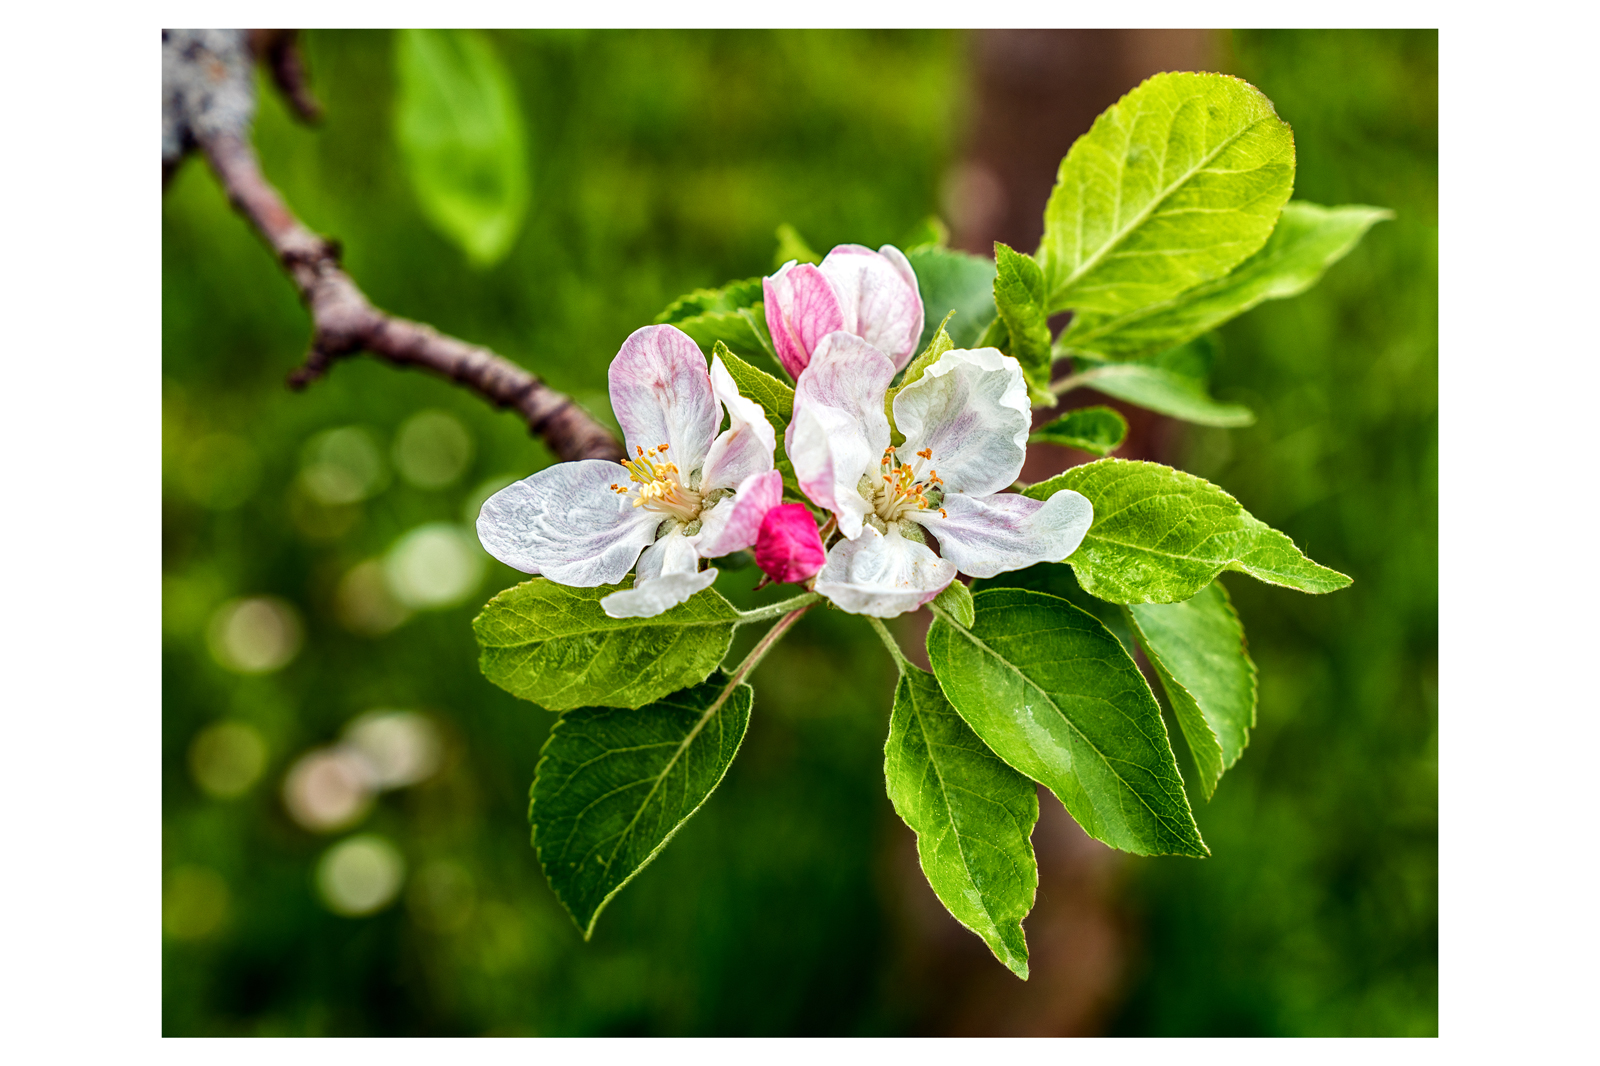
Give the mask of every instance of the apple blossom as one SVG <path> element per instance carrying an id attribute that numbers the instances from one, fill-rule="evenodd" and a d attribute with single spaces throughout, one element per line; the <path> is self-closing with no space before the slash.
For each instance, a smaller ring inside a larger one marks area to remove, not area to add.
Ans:
<path id="1" fill-rule="evenodd" d="M 806 367 L 816 346 L 830 333 L 841 330 L 858 337 L 887 354 L 896 370 L 905 366 L 916 352 L 924 326 L 924 309 L 914 271 L 901 250 L 886 244 L 876 252 L 860 245 L 837 245 L 817 266 L 787 262 L 775 274 L 763 279 L 764 313 L 780 362 L 796 380 Z"/>
<path id="2" fill-rule="evenodd" d="M 898 391 L 893 402 L 895 424 L 906 440 L 894 447 L 884 400 L 896 368 L 885 354 L 851 333 L 837 332 L 822 338 L 796 385 L 793 418 L 784 440 L 801 488 L 811 500 L 833 512 L 844 538 L 831 548 L 814 589 L 847 611 L 889 618 L 929 602 L 960 572 L 980 578 L 1072 555 L 1093 521 L 1092 504 L 1078 492 L 1063 489 L 1044 502 L 1005 492 L 1021 472 L 1031 418 L 1026 384 L 1018 361 L 992 348 L 947 351 L 915 381 Z M 940 547 L 936 556 L 923 533 L 931 533 Z"/>
<path id="3" fill-rule="evenodd" d="M 775 433 L 758 404 L 741 396 L 719 357 L 709 367 L 692 339 L 672 325 L 652 325 L 636 330 L 624 343 L 609 370 L 610 396 L 630 457 L 622 463 L 585 459 L 553 465 L 496 493 L 483 505 L 476 527 L 488 553 L 518 569 L 566 585 L 589 587 L 618 582 L 637 564 L 635 586 L 606 596 L 600 604 L 611 617 L 647 617 L 663 612 L 713 583 L 717 569 L 700 570 L 700 561 L 753 546 L 766 513 L 781 502 L 782 479 L 773 466 Z M 731 427 L 717 435 L 725 407 Z"/>

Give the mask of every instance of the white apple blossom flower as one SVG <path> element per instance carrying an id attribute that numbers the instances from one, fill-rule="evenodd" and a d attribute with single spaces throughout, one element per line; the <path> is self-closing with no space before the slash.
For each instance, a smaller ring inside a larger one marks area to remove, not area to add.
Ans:
<path id="1" fill-rule="evenodd" d="M 792 259 L 763 281 L 764 314 L 780 361 L 792 377 L 798 378 L 811 359 L 815 347 L 828 334 L 840 330 L 859 337 L 888 355 L 896 370 L 905 366 L 916 352 L 924 326 L 924 308 L 914 270 L 902 252 L 889 244 L 875 252 L 864 246 L 849 244 L 834 247 L 819 265 L 799 264 Z"/>
<path id="2" fill-rule="evenodd" d="M 673 325 L 656 325 L 639 329 L 627 339 L 609 369 L 610 396 L 630 457 L 622 463 L 586 459 L 553 465 L 496 493 L 483 505 L 476 527 L 487 552 L 517 569 L 570 586 L 591 587 L 618 582 L 637 564 L 635 584 L 600 600 L 611 617 L 647 617 L 659 614 L 713 584 L 717 569 L 700 570 L 700 559 L 718 557 L 754 545 L 765 513 L 781 502 L 782 480 L 773 463 L 775 434 L 759 405 L 741 396 L 719 357 L 708 367 L 695 342 Z M 717 435 L 725 407 L 731 427 Z"/>
<path id="3" fill-rule="evenodd" d="M 960 573 L 982 578 L 1071 555 L 1094 519 L 1091 501 L 1073 490 L 1060 490 L 1044 502 L 1002 491 L 1014 483 L 1022 468 L 1031 419 L 1027 386 L 1018 361 L 992 348 L 948 351 L 916 381 L 897 392 L 893 404 L 895 423 L 906 442 L 892 447 L 884 399 L 896 367 L 881 351 L 850 333 L 836 332 L 820 340 L 796 386 L 793 417 L 784 441 L 801 488 L 813 502 L 834 512 L 843 538 L 831 548 L 814 589 L 848 612 L 888 618 L 928 603 Z M 939 555 L 930 550 L 923 531 L 937 539 Z"/>

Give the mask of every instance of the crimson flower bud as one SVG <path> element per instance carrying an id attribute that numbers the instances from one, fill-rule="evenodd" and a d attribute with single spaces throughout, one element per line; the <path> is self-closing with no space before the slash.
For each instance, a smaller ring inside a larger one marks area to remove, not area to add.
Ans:
<path id="1" fill-rule="evenodd" d="M 763 519 L 753 553 L 758 566 L 776 582 L 799 583 L 808 580 L 820 571 L 824 564 L 826 555 L 815 521 L 806 507 L 800 504 L 784 504 L 770 509 Z"/>

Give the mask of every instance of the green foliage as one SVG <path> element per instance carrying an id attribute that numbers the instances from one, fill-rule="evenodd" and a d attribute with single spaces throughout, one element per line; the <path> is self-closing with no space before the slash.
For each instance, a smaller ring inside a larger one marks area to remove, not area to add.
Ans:
<path id="1" fill-rule="evenodd" d="M 586 707 L 569 711 L 556 723 L 544 747 L 531 791 L 532 840 L 552 889 L 589 940 L 602 908 L 656 855 L 721 782 L 747 731 L 753 698 L 752 688 L 719 674 L 704 683 L 635 709 Z"/>
<path id="2" fill-rule="evenodd" d="M 707 353 L 718 343 L 748 357 L 767 356 L 775 360 L 775 351 L 765 322 L 762 279 L 758 277 L 731 283 L 717 290 L 698 290 L 675 301 L 656 317 L 654 322 L 672 324 L 690 336 Z"/>
<path id="3" fill-rule="evenodd" d="M 1035 401 L 1054 403 L 1048 391 L 1051 365 L 1051 332 L 1047 321 L 1045 275 L 1034 258 L 1016 252 L 1004 244 L 996 242 L 995 251 L 997 272 L 994 282 L 994 298 L 1000 319 L 1004 322 L 1008 338 L 1005 351 L 1019 361 Z"/>
<path id="4" fill-rule="evenodd" d="M 1103 456 L 1117 449 L 1126 438 L 1128 426 L 1124 417 L 1114 409 L 1103 406 L 1090 406 L 1074 410 L 1035 431 L 1029 441 L 1059 444 Z"/>
<path id="5" fill-rule="evenodd" d="M 948 330 L 955 348 L 972 348 L 996 314 L 993 291 L 996 275 L 996 264 L 990 259 L 934 245 L 925 245 L 907 250 L 907 258 L 917 277 L 920 294 L 924 305 L 925 327 L 919 342 L 922 348 L 930 346 L 941 323 Z"/>
<path id="6" fill-rule="evenodd" d="M 1255 724 L 1257 692 L 1256 668 L 1247 651 L 1243 627 L 1220 581 L 1215 581 L 1189 600 L 1170 604 L 1135 604 L 1124 608 L 1141 646 L 1157 672 L 1200 774 L 1200 785 L 1209 801 L 1223 772 L 1238 760 L 1249 740 L 1249 731 Z"/>
<path id="7" fill-rule="evenodd" d="M 949 701 L 989 748 L 1013 767 L 1049 788 L 1090 836 L 1134 854 L 1208 855 L 1191 813 L 1156 700 L 1123 645 L 1093 616 L 1054 596 L 1016 589 L 989 589 L 975 595 L 976 619 L 970 630 L 937 616 L 928 632 L 927 649 L 932 669 Z"/>
<path id="8" fill-rule="evenodd" d="M 1074 468 L 1024 490 L 1024 495 L 1041 500 L 1066 487 L 1084 494 L 1094 506 L 1094 522 L 1079 548 L 1068 560 L 1086 592 L 1114 603 L 1171 603 L 1189 599 L 1214 580 L 1223 569 L 1237 570 L 1268 583 L 1312 593 L 1327 593 L 1350 585 L 1350 578 L 1308 560 L 1286 535 L 1254 519 L 1232 496 L 1201 478 L 1156 463 L 1106 459 Z"/>
<path id="9" fill-rule="evenodd" d="M 774 429 L 781 450 L 783 436 L 793 414 L 794 391 L 788 384 L 741 359 L 719 341 L 714 345 L 713 354 L 720 357 L 742 396 L 760 405 Z"/>
<path id="10" fill-rule="evenodd" d="M 936 363 L 941 356 L 956 347 L 945 328 L 958 312 L 952 310 L 946 314 L 944 319 L 935 329 L 925 348 L 902 371 L 899 382 L 885 391 L 884 407 L 891 431 L 891 442 L 896 446 L 904 442 L 904 436 L 896 428 L 893 404 L 898 392 L 921 378 L 929 367 Z"/>
<path id="11" fill-rule="evenodd" d="M 1236 404 L 1219 402 L 1210 396 L 1207 382 L 1220 345 L 1214 334 L 1207 334 L 1151 357 L 1123 362 L 1103 362 L 1081 354 L 1073 361 L 1082 368 L 1072 376 L 1076 382 L 1130 403 L 1185 421 L 1207 426 L 1232 427 L 1251 425 L 1256 418 L 1249 408 Z"/>
<path id="12" fill-rule="evenodd" d="M 493 597 L 472 624 L 481 649 L 480 667 L 485 677 L 508 692 L 557 712 L 585 706 L 637 708 L 705 679 L 726 654 L 739 613 L 715 589 L 707 589 L 674 608 L 650 618 L 613 618 L 605 614 L 598 602 L 617 587 L 573 588 L 536 576 Z"/>
<path id="13" fill-rule="evenodd" d="M 787 458 L 784 446 L 785 431 L 792 417 L 794 392 L 786 383 L 734 355 L 721 341 L 716 341 L 713 348 L 713 354 L 721 357 L 742 396 L 759 403 L 775 432 L 775 466 L 782 475 L 787 493 L 804 502 L 791 462 Z"/>
<path id="14" fill-rule="evenodd" d="M 1023 980 L 1028 977 L 1027 948 L 1021 923 L 1033 904 L 1039 876 L 1030 838 L 1040 810 L 1034 783 L 996 757 L 949 704 L 932 674 L 905 663 L 896 688 L 884 765 L 888 793 L 897 813 L 916 834 L 919 860 L 931 887 L 955 918 L 983 939 L 997 958 Z"/>
<path id="15" fill-rule="evenodd" d="M 947 225 L 936 215 L 930 215 L 917 223 L 895 243 L 906 254 L 935 247 L 942 248 L 948 244 L 950 234 Z"/>
<path id="16" fill-rule="evenodd" d="M 1329 208 L 1301 201 L 1285 203 L 1282 214 L 1265 245 L 1228 274 L 1180 293 L 1167 300 L 1118 315 L 1077 314 L 1057 344 L 1067 354 L 1085 352 L 1108 358 L 1128 358 L 1149 355 L 1180 345 L 1266 301 L 1298 295 L 1314 285 L 1331 265 L 1347 255 L 1375 223 L 1394 217 L 1390 210 L 1356 205 Z"/>
<path id="17" fill-rule="evenodd" d="M 963 626 L 970 629 L 975 618 L 972 592 L 961 581 L 955 580 L 939 593 L 932 602 L 933 606 L 949 615 Z"/>
<path id="18" fill-rule="evenodd" d="M 463 250 L 476 267 L 488 267 L 506 257 L 521 227 L 530 200 L 525 125 L 510 76 L 486 38 L 472 30 L 413 29 L 396 31 L 395 61 L 400 91 L 395 113 L 395 131 L 413 187 L 429 221 Z"/>
<path id="19" fill-rule="evenodd" d="M 813 250 L 792 224 L 784 223 L 778 226 L 775 234 L 778 241 L 778 245 L 773 258 L 774 267 L 781 267 L 784 263 L 794 260 L 800 263 L 819 264 L 824 256 Z"/>
<path id="20" fill-rule="evenodd" d="M 1165 301 L 1194 286 L 1225 274 L 1264 245 L 1294 184 L 1293 134 L 1261 92 L 1242 80 L 1212 73 L 1171 73 L 1152 76 L 1099 117 L 1061 162 L 1055 187 L 1046 206 L 1044 235 L 1037 255 L 1046 278 L 1047 310 L 1119 315 Z"/>

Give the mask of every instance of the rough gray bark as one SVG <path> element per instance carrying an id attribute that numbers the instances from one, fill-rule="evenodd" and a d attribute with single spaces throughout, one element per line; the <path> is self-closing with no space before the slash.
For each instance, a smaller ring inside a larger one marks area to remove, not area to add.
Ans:
<path id="1" fill-rule="evenodd" d="M 236 209 L 249 220 L 293 280 L 312 316 L 313 335 L 306 363 L 289 376 L 290 387 L 301 389 L 321 375 L 339 358 L 366 352 L 397 366 L 422 368 L 467 387 L 497 406 L 513 408 L 561 460 L 622 458 L 623 450 L 616 438 L 569 398 L 545 385 L 538 377 L 488 349 L 442 334 L 428 325 L 390 315 L 374 307 L 339 264 L 337 244 L 306 229 L 264 176 L 248 138 L 254 108 L 252 43 L 262 51 L 281 87 L 303 117 L 313 118 L 320 110 L 307 91 L 292 36 L 282 31 L 204 30 L 163 30 L 163 181 L 192 149 L 203 153 Z"/>

